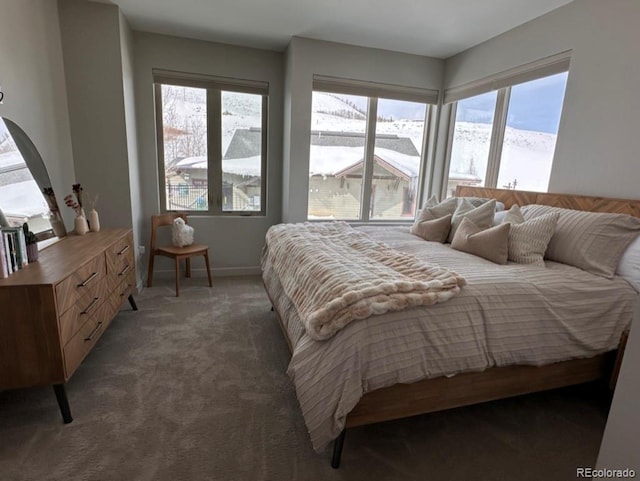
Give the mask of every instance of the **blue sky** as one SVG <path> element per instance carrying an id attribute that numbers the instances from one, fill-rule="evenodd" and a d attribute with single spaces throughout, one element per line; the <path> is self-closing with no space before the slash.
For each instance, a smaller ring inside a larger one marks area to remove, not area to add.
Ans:
<path id="1" fill-rule="evenodd" d="M 559 124 L 567 77 L 566 72 L 511 87 L 512 88 L 507 119 L 507 126 L 523 130 L 530 130 L 557 134 Z M 458 102 L 456 120 L 461 121 L 481 123 L 492 123 L 497 93 L 494 91 L 464 100 Z"/>

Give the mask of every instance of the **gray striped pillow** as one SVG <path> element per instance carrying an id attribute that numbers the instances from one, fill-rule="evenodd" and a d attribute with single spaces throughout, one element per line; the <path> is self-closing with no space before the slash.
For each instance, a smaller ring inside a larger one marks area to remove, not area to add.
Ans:
<path id="1" fill-rule="evenodd" d="M 528 220 L 550 213 L 558 213 L 559 216 L 555 232 L 549 243 L 546 253 L 545 258 L 577 267 L 594 274 L 609 278 L 613 278 L 619 259 L 627 247 L 640 234 L 640 219 L 625 214 L 603 213 L 595 213 L 534 204 L 525 206 L 521 210 L 524 218 Z"/>
<path id="2" fill-rule="evenodd" d="M 509 234 L 508 259 L 519 264 L 532 264 L 544 267 L 544 255 L 550 241 L 554 233 L 560 213 L 553 212 L 522 222 L 515 220 L 510 221 L 506 218 L 504 223 L 511 223 L 511 228 Z"/>

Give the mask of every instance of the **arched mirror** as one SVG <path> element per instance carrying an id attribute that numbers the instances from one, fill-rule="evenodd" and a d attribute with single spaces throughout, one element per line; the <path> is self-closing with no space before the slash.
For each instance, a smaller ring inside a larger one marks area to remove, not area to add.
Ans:
<path id="1" fill-rule="evenodd" d="M 38 240 L 43 240 L 56 235 L 62 238 L 66 233 L 56 199 L 53 192 L 46 167 L 35 146 L 25 132 L 16 124 L 8 119 L 0 117 L 0 226 L 20 226 L 27 221 L 30 230 L 36 234 Z"/>

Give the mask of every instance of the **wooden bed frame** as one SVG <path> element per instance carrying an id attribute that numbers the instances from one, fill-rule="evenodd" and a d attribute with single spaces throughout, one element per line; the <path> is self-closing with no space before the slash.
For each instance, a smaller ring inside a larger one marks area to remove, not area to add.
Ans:
<path id="1" fill-rule="evenodd" d="M 605 353 L 592 358 L 564 361 L 540 367 L 528 366 L 513 366 L 489 368 L 481 372 L 463 373 L 449 378 L 441 377 L 425 380 L 410 384 L 398 384 L 366 393 L 346 418 L 345 429 L 334 442 L 332 467 L 339 468 L 342 449 L 347 428 L 354 427 L 444 410 L 494 400 L 589 382 L 611 376 L 613 364 L 619 365 L 623 351 L 622 347 L 617 353 L 617 360 L 613 353 Z M 507 210 L 513 205 L 540 204 L 585 211 L 621 213 L 640 217 L 640 201 L 576 195 L 543 193 L 463 186 L 457 186 L 456 196 L 494 198 L 504 203 Z M 292 346 L 277 310 L 275 312 L 290 350 Z M 612 387 L 616 380 L 611 378 Z"/>

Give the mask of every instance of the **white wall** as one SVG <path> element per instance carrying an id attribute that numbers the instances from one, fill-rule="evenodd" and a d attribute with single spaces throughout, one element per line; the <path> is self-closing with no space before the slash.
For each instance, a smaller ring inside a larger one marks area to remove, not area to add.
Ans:
<path id="1" fill-rule="evenodd" d="M 134 239 L 134 245 L 145 245 L 146 241 L 140 238 L 144 223 L 141 189 L 142 180 L 139 169 L 137 131 L 134 78 L 133 34 L 125 17 L 119 12 L 120 41 L 122 62 L 122 75 L 127 146 L 130 192 L 131 213 Z M 144 276 L 142 260 L 138 250 L 136 250 L 137 280 L 137 287 L 141 289 Z"/>
<path id="2" fill-rule="evenodd" d="M 638 117 L 640 113 L 640 63 L 637 58 L 640 41 L 640 3 L 636 0 L 619 0 L 604 2 L 597 0 L 579 0 L 569 4 L 447 60 L 445 70 L 445 87 L 454 87 L 535 60 L 569 49 L 573 50 L 549 191 L 554 192 L 577 193 L 639 199 L 640 173 L 637 156 L 640 151 L 640 136 L 638 132 Z M 599 465 L 603 467 L 639 467 L 637 437 L 640 432 L 640 389 L 637 382 L 640 351 L 639 332 L 632 331 L 601 451 Z"/>
<path id="3" fill-rule="evenodd" d="M 5 95 L 3 104 L 0 104 L 0 116 L 13 120 L 28 134 L 45 162 L 55 192 L 68 228 L 72 226 L 72 211 L 64 207 L 63 196 L 71 192 L 71 186 L 74 182 L 74 169 L 72 153 L 60 34 L 56 4 L 48 0 L 3 0 L 0 9 L 0 85 Z"/>
<path id="4" fill-rule="evenodd" d="M 640 408 L 640 385 L 638 381 L 638 366 L 640 366 L 640 330 L 637 326 L 640 321 L 640 304 L 636 310 L 634 318 L 635 327 L 630 334 L 623 362 L 614 396 L 597 463 L 597 468 L 622 469 L 628 468 L 636 470 L 636 476 L 640 476 L 640 448 L 638 444 L 638 438 L 640 434 L 640 416 L 638 412 Z"/>
<path id="5" fill-rule="evenodd" d="M 145 230 L 142 239 L 148 243 L 151 215 L 160 212 L 152 69 L 155 68 L 269 82 L 270 91 L 268 129 L 267 216 L 234 216 L 212 217 L 191 215 L 189 223 L 196 228 L 196 242 L 209 244 L 211 262 L 215 274 L 259 273 L 259 258 L 267 229 L 281 220 L 282 150 L 283 54 L 276 52 L 139 32 L 134 32 L 135 73 L 139 152 L 139 168 Z M 157 258 L 156 271 L 173 270 L 172 264 Z M 202 265 L 195 261 L 193 267 L 197 270 Z"/>
<path id="6" fill-rule="evenodd" d="M 117 6 L 76 0 L 58 0 L 58 6 L 63 52 L 76 179 L 89 195 L 100 194 L 97 206 L 102 227 L 127 227 L 132 225 L 132 217 L 128 163 L 129 159 L 125 118 L 122 62 L 121 58 L 119 10 Z"/>
<path id="7" fill-rule="evenodd" d="M 312 90 L 313 74 L 423 88 L 440 89 L 444 64 L 442 60 L 421 56 L 294 37 L 288 47 L 286 54 L 286 74 L 284 123 L 286 127 L 284 133 L 283 222 L 298 222 L 307 220 L 309 157 L 310 143 Z"/>

